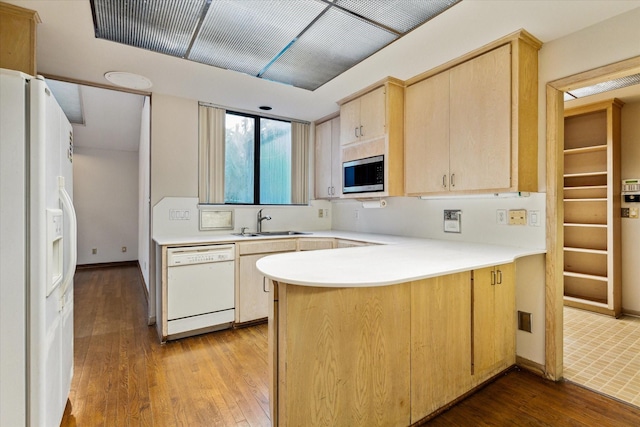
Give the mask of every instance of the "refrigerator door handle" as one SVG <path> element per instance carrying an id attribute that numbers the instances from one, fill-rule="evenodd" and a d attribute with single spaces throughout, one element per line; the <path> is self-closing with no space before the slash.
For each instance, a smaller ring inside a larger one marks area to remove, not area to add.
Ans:
<path id="1" fill-rule="evenodd" d="M 69 215 L 70 223 L 68 240 L 69 238 L 69 250 L 70 258 L 67 269 L 64 274 L 60 289 L 61 301 L 61 305 L 63 305 L 64 299 L 69 286 L 73 279 L 77 261 L 77 219 L 73 204 L 69 195 L 64 186 L 64 177 L 60 176 L 58 178 L 59 192 L 60 200 L 61 200 L 64 212 Z"/>

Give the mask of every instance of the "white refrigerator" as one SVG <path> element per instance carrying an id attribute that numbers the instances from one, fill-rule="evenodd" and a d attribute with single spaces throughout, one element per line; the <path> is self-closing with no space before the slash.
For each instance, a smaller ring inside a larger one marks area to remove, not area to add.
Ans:
<path id="1" fill-rule="evenodd" d="M 16 71 L 0 69 L 0 400 L 0 426 L 59 426 L 69 394 L 73 369 L 73 277 L 76 265 L 76 220 L 72 202 L 72 170 L 73 140 L 72 127 L 42 78 L 35 78 Z"/>

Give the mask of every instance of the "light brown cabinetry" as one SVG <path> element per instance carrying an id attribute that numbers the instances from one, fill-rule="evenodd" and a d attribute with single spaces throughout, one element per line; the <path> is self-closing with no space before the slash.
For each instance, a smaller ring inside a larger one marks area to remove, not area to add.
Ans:
<path id="1" fill-rule="evenodd" d="M 315 199 L 322 199 L 339 198 L 342 194 L 342 179 L 341 175 L 342 171 L 340 144 L 340 116 L 316 125 L 315 142 Z"/>
<path id="2" fill-rule="evenodd" d="M 37 71 L 36 64 L 36 42 L 37 24 L 41 22 L 37 12 L 10 4 L 0 2 L 0 68 L 16 70 L 35 76 Z"/>
<path id="3" fill-rule="evenodd" d="M 471 388 L 471 271 L 419 281 L 411 283 L 411 422 L 415 423 L 463 394 Z"/>
<path id="4" fill-rule="evenodd" d="M 334 246 L 334 238 L 303 238 L 298 240 L 298 250 L 301 251 L 319 250 L 326 249 L 332 249 Z"/>
<path id="5" fill-rule="evenodd" d="M 613 100 L 565 110 L 564 171 L 564 301 L 567 305 L 616 316 L 621 314 L 620 206 L 621 202 L 620 189 L 620 128 L 621 124 L 620 111 L 623 105 L 622 101 Z"/>
<path id="6" fill-rule="evenodd" d="M 515 271 L 514 264 L 505 264 L 499 266 L 473 270 L 473 359 L 472 363 L 473 381 L 474 386 L 481 383 L 515 363 L 515 332 L 516 328 L 515 307 Z"/>
<path id="7" fill-rule="evenodd" d="M 238 282 L 236 298 L 236 323 L 245 323 L 267 318 L 269 309 L 269 295 L 266 280 L 256 267 L 256 262 L 263 257 L 277 253 L 296 251 L 296 239 L 288 239 L 286 240 L 260 241 L 238 243 Z"/>
<path id="8" fill-rule="evenodd" d="M 464 272 L 389 286 L 350 288 L 329 288 L 302 286 L 274 282 L 269 317 L 269 356 L 272 375 L 270 389 L 271 420 L 274 426 L 303 425 L 407 426 L 418 422 L 515 363 L 515 264 L 506 265 Z"/>
<path id="9" fill-rule="evenodd" d="M 340 116 L 341 163 L 380 155 L 384 155 L 384 191 L 378 192 L 351 194 L 342 195 L 343 198 L 381 197 L 390 196 L 400 196 L 404 194 L 404 133 L 404 82 L 394 78 L 389 77 L 339 101 L 340 106 Z"/>
<path id="10" fill-rule="evenodd" d="M 340 239 L 336 239 L 335 243 L 335 247 L 338 248 L 348 248 L 353 247 L 366 246 L 373 245 L 373 243 L 359 241 Z"/>
<path id="11" fill-rule="evenodd" d="M 407 195 L 418 195 L 455 192 L 472 193 L 508 191 L 537 191 L 537 53 L 541 43 L 525 32 L 521 31 L 497 41 L 481 49 L 407 81 L 405 123 L 405 182 Z"/>
<path id="12" fill-rule="evenodd" d="M 341 105 L 340 114 L 341 119 L 340 124 L 340 139 L 342 145 L 384 137 L 386 121 L 385 110 L 386 100 L 385 87 L 381 86 L 353 100 Z"/>

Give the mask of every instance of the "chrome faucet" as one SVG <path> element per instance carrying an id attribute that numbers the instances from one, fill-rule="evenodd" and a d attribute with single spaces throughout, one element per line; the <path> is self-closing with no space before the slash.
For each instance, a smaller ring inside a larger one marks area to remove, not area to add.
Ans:
<path id="1" fill-rule="evenodd" d="M 265 220 L 271 220 L 271 218 L 269 215 L 263 216 L 262 215 L 262 210 L 264 209 L 260 209 L 257 214 L 257 224 L 256 231 L 257 233 L 261 233 L 262 231 L 262 221 Z"/>

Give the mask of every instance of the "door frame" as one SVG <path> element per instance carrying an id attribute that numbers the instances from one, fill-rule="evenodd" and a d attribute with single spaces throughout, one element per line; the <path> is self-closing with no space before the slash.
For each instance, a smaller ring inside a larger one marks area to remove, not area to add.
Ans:
<path id="1" fill-rule="evenodd" d="M 563 228 L 564 208 L 563 200 L 564 148 L 564 92 L 602 82 L 634 74 L 640 73 L 640 55 L 632 58 L 552 81 L 546 85 L 546 210 L 546 273 L 545 296 L 545 377 L 556 381 L 562 379 L 563 369 L 563 273 L 564 259 L 563 252 L 564 232 Z"/>

